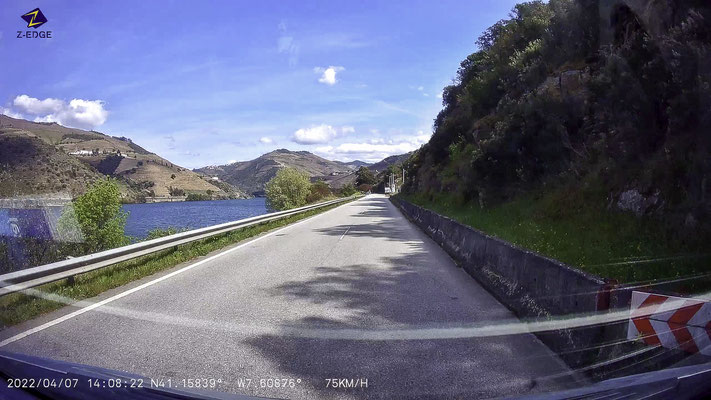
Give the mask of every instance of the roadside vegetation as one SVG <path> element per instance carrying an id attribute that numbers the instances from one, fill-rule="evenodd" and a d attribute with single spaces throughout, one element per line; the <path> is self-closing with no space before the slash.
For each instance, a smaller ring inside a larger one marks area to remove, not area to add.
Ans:
<path id="1" fill-rule="evenodd" d="M 373 187 L 377 182 L 377 178 L 369 168 L 365 166 L 361 166 L 356 172 L 356 186 L 358 190 L 365 193 L 371 191 Z"/>
<path id="2" fill-rule="evenodd" d="M 60 234 L 64 239 L 73 238 L 76 243 L 68 249 L 71 253 L 88 254 L 117 247 L 128 244 L 129 240 L 124 233 L 126 221 L 128 214 L 122 211 L 121 204 L 121 196 L 117 182 L 111 178 L 102 178 L 93 184 L 85 193 L 74 200 L 70 206 L 65 209 L 58 223 Z"/>
<path id="3" fill-rule="evenodd" d="M 300 207 L 309 204 L 330 200 L 339 197 L 349 197 L 359 192 L 352 184 L 345 185 L 339 189 L 334 190 L 325 182 L 321 181 L 311 182 L 308 175 L 294 168 L 282 168 L 276 174 L 265 186 L 265 190 L 268 206 L 273 209 L 278 210 L 283 210 Z M 360 190 L 362 192 L 367 192 L 371 186 L 367 186 Z"/>
<path id="4" fill-rule="evenodd" d="M 621 3 L 601 14 L 601 2 L 576 0 L 529 1 L 515 6 L 509 17 L 488 28 L 476 42 L 476 51 L 463 60 L 452 84 L 443 89 L 443 108 L 435 120 L 432 139 L 404 163 L 406 174 L 403 190 L 406 198 L 492 234 L 602 276 L 628 282 L 656 278 L 671 279 L 711 270 L 711 264 L 694 257 L 707 252 L 711 233 L 711 185 L 707 184 L 711 168 L 711 75 L 705 66 L 711 58 L 711 3 L 700 1 L 651 2 L 642 14 Z"/>
<path id="5" fill-rule="evenodd" d="M 266 184 L 265 189 L 266 196 L 269 206 L 277 210 L 283 210 L 300 207 L 307 204 L 307 198 L 311 192 L 311 184 L 308 175 L 293 168 L 284 168 L 279 170 L 273 178 Z"/>
<path id="6" fill-rule="evenodd" d="M 121 196 L 119 183 L 114 178 L 98 178 L 83 194 L 79 196 L 64 210 L 57 223 L 58 241 L 47 238 L 17 238 L 3 237 L 0 247 L 0 273 L 4 273 L 50 263 L 64 259 L 109 249 L 129 244 L 131 240 L 124 232 L 127 215 L 121 208 Z M 2 250 L 10 248 L 10 243 L 16 251 Z"/>
<path id="7" fill-rule="evenodd" d="M 476 204 L 462 203 L 453 195 L 443 194 L 432 197 L 421 195 L 400 195 L 403 199 L 431 210 L 520 247 L 560 261 L 589 273 L 621 283 L 646 282 L 659 279 L 671 280 L 704 275 L 710 272 L 711 258 L 708 254 L 707 244 L 702 240 L 684 240 L 657 220 L 649 218 L 639 218 L 628 213 L 618 212 L 608 212 L 600 207 L 600 202 L 592 189 L 577 192 L 573 189 L 553 192 L 538 192 L 519 197 L 514 200 L 483 209 Z M 709 288 L 709 278 L 699 279 L 694 278 L 678 282 L 677 290 L 686 294 Z"/>
<path id="8" fill-rule="evenodd" d="M 72 280 L 65 279 L 35 288 L 45 294 L 63 296 L 72 302 L 93 297 L 103 292 L 195 259 L 268 231 L 326 211 L 339 205 L 335 205 L 315 210 L 311 210 L 292 216 L 233 231 L 213 237 L 190 243 L 104 268 L 77 276 Z M 0 323 L 4 326 L 10 326 L 60 308 L 66 304 L 35 296 L 17 293 L 0 297 Z M 179 232 L 173 229 L 152 231 L 150 238 L 155 238 Z"/>
<path id="9" fill-rule="evenodd" d="M 395 179 L 395 183 L 396 187 L 401 188 L 403 181 L 402 182 L 403 161 L 399 161 L 390 165 L 386 168 L 379 172 L 376 177 L 377 182 L 374 186 L 374 190 L 380 193 L 385 193 L 385 187 L 389 185 L 391 174 Z"/>
<path id="10" fill-rule="evenodd" d="M 358 193 L 358 190 L 351 184 L 347 184 L 345 185 L 339 189 L 338 193 L 343 197 L 348 197 Z"/>

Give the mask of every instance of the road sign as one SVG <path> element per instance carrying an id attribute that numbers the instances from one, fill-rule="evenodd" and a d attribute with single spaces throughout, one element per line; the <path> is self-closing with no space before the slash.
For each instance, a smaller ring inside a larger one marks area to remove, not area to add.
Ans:
<path id="1" fill-rule="evenodd" d="M 635 291 L 632 294 L 627 339 L 639 339 L 648 345 L 658 345 L 666 348 L 681 349 L 691 353 L 699 353 L 711 356 L 711 302 Z"/>

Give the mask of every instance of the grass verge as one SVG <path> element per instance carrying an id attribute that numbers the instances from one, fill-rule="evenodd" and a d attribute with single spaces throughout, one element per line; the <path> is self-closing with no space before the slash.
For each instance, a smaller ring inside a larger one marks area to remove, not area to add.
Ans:
<path id="1" fill-rule="evenodd" d="M 282 227 L 303 219 L 329 210 L 346 203 L 341 203 L 316 210 L 312 210 L 292 216 L 236 230 L 213 237 L 182 245 L 104 268 L 76 276 L 73 282 L 66 279 L 40 286 L 35 289 L 48 294 L 56 294 L 76 301 L 93 297 L 107 290 L 112 289 L 207 254 L 276 228 Z M 0 323 L 4 327 L 11 326 L 65 306 L 65 304 L 21 293 L 15 293 L 0 297 Z"/>
<path id="2" fill-rule="evenodd" d="M 399 195 L 404 199 L 514 244 L 604 278 L 610 278 L 623 283 L 681 279 L 711 272 L 711 259 L 704 237 L 682 237 L 658 220 L 651 218 L 640 218 L 628 213 L 611 211 L 607 209 L 604 197 L 582 191 L 560 190 L 553 192 L 530 194 L 497 206 L 483 209 L 477 204 L 463 203 L 448 195 L 438 195 L 431 197 L 420 195 Z M 693 293 L 709 289 L 709 278 L 681 281 L 674 290 L 685 293 Z"/>

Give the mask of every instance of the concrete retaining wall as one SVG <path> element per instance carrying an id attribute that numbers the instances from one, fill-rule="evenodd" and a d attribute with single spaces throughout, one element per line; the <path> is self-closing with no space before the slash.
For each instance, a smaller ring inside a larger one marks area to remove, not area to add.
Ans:
<path id="1" fill-rule="evenodd" d="M 556 317 L 572 317 L 604 314 L 610 311 L 629 310 L 630 288 L 614 288 L 603 280 L 531 251 L 525 250 L 433 212 L 393 196 L 392 202 L 400 208 L 404 215 L 417 225 L 448 252 L 455 261 L 521 319 L 552 319 Z M 545 343 L 573 368 L 588 371 L 594 376 L 603 378 L 645 370 L 658 366 L 660 362 L 680 359 L 683 355 L 624 341 L 626 337 L 627 319 L 620 322 L 535 333 Z M 642 366 L 641 360 L 651 360 L 653 365 Z M 609 368 L 614 364 L 616 374 Z"/>

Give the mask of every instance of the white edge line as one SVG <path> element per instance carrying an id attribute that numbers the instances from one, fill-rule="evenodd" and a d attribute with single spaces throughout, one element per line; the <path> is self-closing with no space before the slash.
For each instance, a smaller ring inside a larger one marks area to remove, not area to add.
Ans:
<path id="1" fill-rule="evenodd" d="M 350 226 L 349 226 L 339 239 L 339 241 L 343 239 L 348 232 L 350 228 Z"/>
<path id="2" fill-rule="evenodd" d="M 334 209 L 318 214 L 276 230 L 227 250 L 220 253 L 199 261 L 143 284 L 73 312 L 10 337 L 4 340 L 0 341 L 0 347 L 3 347 L 14 342 L 68 320 L 99 307 L 146 288 L 208 262 L 246 246 L 283 231 L 334 211 L 339 207 L 334 208 Z"/>

